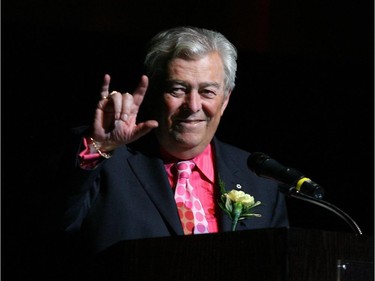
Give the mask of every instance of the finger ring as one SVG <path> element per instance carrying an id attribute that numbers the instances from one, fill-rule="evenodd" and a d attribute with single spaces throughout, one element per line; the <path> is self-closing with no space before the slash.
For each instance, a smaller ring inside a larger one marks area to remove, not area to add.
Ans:
<path id="1" fill-rule="evenodd" d="M 117 91 L 113 91 L 108 95 L 111 96 L 115 94 L 118 93 Z"/>
<path id="2" fill-rule="evenodd" d="M 112 91 L 109 95 L 104 97 L 104 99 L 107 99 L 111 96 L 119 92 L 115 91 Z"/>

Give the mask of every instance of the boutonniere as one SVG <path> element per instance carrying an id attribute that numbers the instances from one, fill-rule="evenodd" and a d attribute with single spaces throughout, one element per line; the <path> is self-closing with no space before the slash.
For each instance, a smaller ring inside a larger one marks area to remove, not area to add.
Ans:
<path id="1" fill-rule="evenodd" d="M 219 179 L 219 185 L 221 194 L 219 204 L 220 208 L 227 214 L 232 221 L 232 231 L 235 231 L 238 221 L 251 217 L 261 217 L 261 214 L 257 214 L 253 212 L 253 208 L 260 205 L 262 203 L 259 201 L 255 201 L 254 197 L 241 191 L 234 189 L 228 192 L 226 191 L 224 182 Z"/>

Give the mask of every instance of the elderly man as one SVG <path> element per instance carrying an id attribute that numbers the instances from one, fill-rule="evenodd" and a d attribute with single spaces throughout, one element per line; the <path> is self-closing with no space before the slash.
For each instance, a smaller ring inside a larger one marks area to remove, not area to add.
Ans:
<path id="1" fill-rule="evenodd" d="M 97 253 L 122 240 L 169 236 L 213 233 L 226 231 L 289 226 L 284 198 L 274 182 L 257 176 L 247 168 L 247 160 L 250 153 L 218 140 L 215 134 L 235 86 L 237 50 L 220 32 L 192 27 L 177 27 L 159 33 L 151 40 L 145 60 L 146 71 L 133 93 L 122 93 L 111 88 L 109 75 L 105 75 L 100 97 L 91 126 L 75 128 L 72 144 L 74 160 L 62 169 L 64 173 L 61 184 L 67 197 L 63 217 L 63 230 L 78 237 L 91 252 Z M 253 210 L 258 215 L 241 220 L 233 227 L 233 217 L 229 215 L 222 200 L 225 192 L 234 190 L 257 203 Z M 232 125 L 242 127 L 241 123 Z"/>

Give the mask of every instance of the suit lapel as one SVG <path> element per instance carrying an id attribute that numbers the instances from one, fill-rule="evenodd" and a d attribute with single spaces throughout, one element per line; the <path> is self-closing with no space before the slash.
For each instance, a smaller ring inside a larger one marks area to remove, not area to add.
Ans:
<path id="1" fill-rule="evenodd" d="M 241 190 L 251 195 L 255 194 L 256 182 L 252 176 L 250 171 L 247 166 L 246 159 L 244 162 L 244 157 L 247 157 L 243 153 L 239 154 L 229 147 L 220 143 L 218 140 L 214 139 L 216 161 L 217 175 L 224 182 L 226 191 L 229 191 L 233 189 L 237 190 Z M 258 228 L 261 221 L 261 219 L 244 219 L 246 220 L 241 220 L 237 226 L 236 230 L 242 230 Z M 231 231 L 232 222 L 225 212 L 222 210 L 221 227 L 221 231 Z M 219 188 L 218 184 L 216 188 Z"/>
<path id="2" fill-rule="evenodd" d="M 177 208 L 174 199 L 173 192 L 170 186 L 164 167 L 162 160 L 158 158 L 141 155 L 137 155 L 137 157 L 130 157 L 128 160 L 134 172 L 138 178 L 149 197 L 171 228 L 177 235 L 183 235 L 183 232 L 178 214 Z M 145 167 L 147 167 L 147 172 L 145 172 Z"/>
<path id="3" fill-rule="evenodd" d="M 217 183 L 219 178 L 221 179 L 225 186 L 226 191 L 230 192 L 229 191 L 233 189 L 237 190 L 241 190 L 247 193 L 252 194 L 251 189 L 253 188 L 250 183 L 248 178 L 250 171 L 247 170 L 247 166 L 244 167 L 243 164 L 239 164 L 240 159 L 245 155 L 237 155 L 235 151 L 229 147 L 225 146 L 221 142 L 214 138 L 214 144 L 216 161 L 217 179 Z M 232 221 L 224 211 L 222 211 L 221 222 L 221 231 L 232 231 Z M 249 220 L 245 220 L 238 224 L 236 230 L 252 228 L 257 224 L 257 221 L 251 220 L 252 225 L 249 225 Z M 220 186 L 217 184 L 217 189 Z M 221 195 L 219 191 L 219 196 Z"/>
<path id="4" fill-rule="evenodd" d="M 225 149 L 215 137 L 213 141 L 215 151 L 216 165 L 216 172 L 217 170 L 216 179 L 216 188 L 220 189 L 219 184 L 219 179 L 224 183 L 227 191 L 232 190 L 238 181 L 238 170 L 235 163 L 233 163 L 231 158 L 227 158 L 228 154 L 224 151 Z M 232 222 L 228 216 L 225 212 L 221 210 L 220 229 L 222 231 L 231 231 L 232 226 Z M 218 194 L 221 195 L 219 190 Z"/>

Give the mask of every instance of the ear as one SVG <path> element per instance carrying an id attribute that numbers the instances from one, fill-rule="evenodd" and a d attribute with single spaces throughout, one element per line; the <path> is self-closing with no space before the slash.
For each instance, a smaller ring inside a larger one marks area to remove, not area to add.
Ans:
<path id="1" fill-rule="evenodd" d="M 225 98 L 224 98 L 221 109 L 221 114 L 222 116 L 229 102 L 230 97 L 231 95 L 231 91 L 229 91 Z"/>

